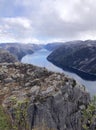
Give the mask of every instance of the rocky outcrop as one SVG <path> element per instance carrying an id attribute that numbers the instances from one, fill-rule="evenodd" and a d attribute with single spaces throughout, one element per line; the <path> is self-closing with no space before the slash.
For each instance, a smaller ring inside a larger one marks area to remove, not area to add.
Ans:
<path id="1" fill-rule="evenodd" d="M 3 62 L 11 63 L 12 62 L 13 63 L 19 61 L 15 58 L 16 57 L 12 55 L 12 54 L 5 50 L 0 49 L 0 63 L 5 63 Z"/>
<path id="2" fill-rule="evenodd" d="M 32 65 L 19 63 L 14 63 L 7 64 L 9 63 L 3 63 L 5 64 L 0 64 L 0 105 L 2 105 L 10 116 L 13 123 L 11 124 L 14 124 L 15 117 L 14 112 L 14 108 L 16 111 L 17 102 L 19 102 L 19 106 L 20 106 L 20 102 L 22 102 L 26 100 L 29 102 L 27 106 L 27 120 L 31 130 L 35 127 L 45 125 L 49 128 L 51 129 L 58 130 L 82 130 L 81 117 L 81 110 L 87 106 L 90 100 L 90 98 L 89 94 L 85 89 L 85 87 L 78 84 L 77 84 L 75 80 L 67 77 L 63 74 L 50 72 L 43 68 L 36 67 Z M 23 105 L 23 109 L 24 111 L 24 107 Z"/>
<path id="3" fill-rule="evenodd" d="M 72 89 L 72 86 L 69 87 L 69 85 L 65 85 L 65 87 L 59 88 L 56 93 L 55 91 L 50 95 L 46 95 L 40 96 L 36 99 L 35 103 L 33 100 L 30 106 L 28 111 L 30 119 L 29 122 L 31 122 L 31 128 L 38 126 L 43 125 L 43 123 L 47 125 L 49 127 L 47 128 L 58 130 L 80 130 L 82 129 L 81 116 L 81 109 L 86 107 L 87 103 L 89 102 L 88 95 L 85 94 L 81 92 L 79 88 Z M 51 94 L 52 88 L 49 88 L 48 91 L 44 92 L 44 94 L 48 93 L 49 91 Z M 77 95 L 78 93 L 78 97 Z"/>

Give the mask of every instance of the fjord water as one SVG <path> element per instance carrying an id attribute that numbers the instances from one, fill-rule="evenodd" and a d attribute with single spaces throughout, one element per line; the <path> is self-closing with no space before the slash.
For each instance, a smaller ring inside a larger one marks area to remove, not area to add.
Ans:
<path id="1" fill-rule="evenodd" d="M 38 66 L 42 67 L 46 67 L 47 69 L 52 71 L 57 72 L 63 73 L 70 77 L 74 78 L 79 84 L 84 84 L 82 85 L 86 86 L 87 90 L 89 91 L 91 95 L 95 95 L 96 93 L 96 81 L 88 81 L 83 79 L 77 75 L 77 74 L 66 71 L 65 71 L 54 65 L 47 60 L 47 57 L 51 52 L 45 49 L 42 49 L 38 51 L 33 54 L 29 55 L 27 55 L 23 57 L 21 62 L 26 63 L 32 64 Z"/>

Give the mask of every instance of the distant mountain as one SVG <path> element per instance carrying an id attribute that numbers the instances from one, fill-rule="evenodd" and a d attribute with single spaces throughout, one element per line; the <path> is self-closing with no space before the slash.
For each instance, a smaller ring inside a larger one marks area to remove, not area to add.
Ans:
<path id="1" fill-rule="evenodd" d="M 66 68 L 73 71 L 76 69 L 77 70 L 83 71 L 83 72 L 91 74 L 96 74 L 96 41 L 88 40 L 86 41 L 68 42 L 52 52 L 48 57 L 48 60 L 55 64 L 56 65 L 64 69 Z"/>
<path id="2" fill-rule="evenodd" d="M 15 58 L 16 57 L 12 55 L 12 54 L 5 50 L 0 49 L 0 63 L 5 63 L 5 62 L 9 63 L 13 63 L 19 61 Z"/>
<path id="3" fill-rule="evenodd" d="M 27 54 L 32 54 L 33 52 L 42 48 L 42 45 L 32 44 L 31 43 L 29 44 L 13 43 L 1 43 L 0 46 L 0 48 L 6 49 L 7 50 L 18 58 L 19 62 L 22 58 L 22 57 L 26 55 Z"/>
<path id="4" fill-rule="evenodd" d="M 62 45 L 63 45 L 63 42 L 52 42 L 54 43 L 49 43 L 44 46 L 44 48 L 50 51 L 52 51 L 58 48 Z"/>

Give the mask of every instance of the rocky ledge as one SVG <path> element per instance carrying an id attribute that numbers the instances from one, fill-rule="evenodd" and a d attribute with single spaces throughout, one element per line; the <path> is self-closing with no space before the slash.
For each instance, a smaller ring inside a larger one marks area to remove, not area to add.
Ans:
<path id="1" fill-rule="evenodd" d="M 4 50 L 0 48 L 0 63 L 5 63 L 3 62 L 12 63 L 19 61 L 16 59 L 16 57 L 6 50 Z"/>
<path id="2" fill-rule="evenodd" d="M 44 68 L 40 68 L 32 65 L 19 63 L 13 63 L 7 64 L 9 63 L 3 63 L 5 64 L 0 64 L 0 105 L 2 105 L 8 115 L 10 115 L 10 119 L 12 123 L 13 124 L 17 123 L 16 122 L 15 118 L 17 117 L 14 112 L 16 109 L 17 102 L 21 102 L 28 101 L 27 108 L 27 121 L 30 128 L 31 129 L 35 128 L 38 126 L 46 125 L 49 129 L 60 130 L 80 130 L 82 129 L 81 116 L 81 110 L 87 106 L 90 100 L 90 98 L 89 94 L 85 89 L 85 87 L 78 84 L 77 84 L 75 80 L 67 77 L 63 74 L 57 73 L 55 73 L 48 71 Z M 20 126 L 20 120 L 22 123 L 22 120 L 23 116 L 20 116 L 21 120 L 18 119 L 18 126 L 20 130 L 21 130 L 22 126 Z M 23 111 L 24 109 L 24 104 L 23 106 Z"/>

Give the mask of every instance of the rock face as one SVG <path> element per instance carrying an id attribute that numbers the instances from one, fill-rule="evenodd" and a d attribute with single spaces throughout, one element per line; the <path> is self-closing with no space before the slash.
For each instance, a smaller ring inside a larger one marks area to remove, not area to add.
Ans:
<path id="1" fill-rule="evenodd" d="M 95 54 L 96 50 L 96 41 L 86 40 L 88 41 L 81 41 L 69 42 L 59 48 L 55 50 L 48 56 L 48 60 L 55 64 L 55 65 L 59 66 L 63 68 L 70 68 L 72 71 L 72 69 L 76 70 L 75 69 L 91 74 L 96 74 L 96 52 Z"/>
<path id="2" fill-rule="evenodd" d="M 9 103 L 15 98 L 18 102 L 23 101 L 26 99 L 29 101 L 28 110 L 28 123 L 31 129 L 32 129 L 37 126 L 40 126 L 44 124 L 49 128 L 51 128 L 55 130 L 82 130 L 81 117 L 81 110 L 87 106 L 90 100 L 90 98 L 89 94 L 85 89 L 85 87 L 78 84 L 77 84 L 75 80 L 67 77 L 63 74 L 55 73 L 48 71 L 44 68 L 41 68 L 26 64 L 16 63 L 12 64 L 14 63 L 7 64 L 3 63 L 5 64 L 0 64 L 0 105 L 2 105 L 10 115 L 13 121 L 14 119 L 13 109 L 14 103 L 12 104 Z"/>
<path id="3" fill-rule="evenodd" d="M 31 128 L 35 127 L 33 126 L 43 125 L 43 123 L 47 125 L 48 127 L 49 128 L 57 130 L 80 130 L 82 129 L 81 118 L 81 111 L 83 105 L 85 107 L 89 101 L 88 97 L 89 96 L 81 92 L 79 88 L 77 88 L 73 89 L 72 86 L 66 85 L 64 86 L 66 87 L 62 87 L 58 90 L 60 91 L 54 92 L 52 93 L 52 91 L 53 90 L 51 90 L 47 92 L 46 90 L 44 97 L 42 96 L 38 97 L 36 101 L 35 102 L 33 101 L 30 106 L 28 111 L 29 115 L 29 122 L 31 122 Z M 45 95 L 49 92 L 53 94 L 49 95 Z M 77 95 L 78 94 L 80 95 Z"/>
<path id="4" fill-rule="evenodd" d="M 3 62 L 11 63 L 12 62 L 13 63 L 19 61 L 15 58 L 16 57 L 12 55 L 12 54 L 5 50 L 0 49 L 0 63 L 5 63 Z"/>

